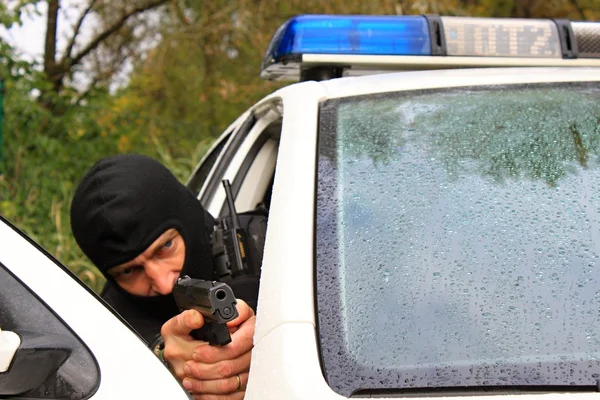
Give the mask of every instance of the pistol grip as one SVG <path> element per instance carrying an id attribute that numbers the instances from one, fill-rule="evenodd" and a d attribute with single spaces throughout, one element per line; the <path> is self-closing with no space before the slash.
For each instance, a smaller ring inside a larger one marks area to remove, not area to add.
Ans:
<path id="1" fill-rule="evenodd" d="M 231 337 L 227 326 L 228 325 L 224 324 L 205 322 L 204 326 L 198 329 L 191 331 L 190 335 L 195 339 L 205 341 L 214 346 L 223 346 L 231 342 Z"/>

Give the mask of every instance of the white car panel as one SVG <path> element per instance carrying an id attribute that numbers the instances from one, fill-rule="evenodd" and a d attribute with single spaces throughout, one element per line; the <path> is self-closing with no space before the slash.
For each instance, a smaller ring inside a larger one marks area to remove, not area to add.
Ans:
<path id="1" fill-rule="evenodd" d="M 392 70 L 421 70 L 444 69 L 466 67 L 472 68 L 485 67 L 518 67 L 522 66 L 541 67 L 600 67 L 600 60 L 588 58 L 571 59 L 555 58 L 517 57 L 494 57 L 450 56 L 439 57 L 433 56 L 396 56 L 382 55 L 310 54 L 302 54 L 302 61 L 305 66 L 327 65 L 352 66 L 347 72 L 351 74 L 354 69 L 364 73 L 373 69 L 383 69 L 388 68 Z"/>
<path id="2" fill-rule="evenodd" d="M 89 349 L 98 363 L 101 377 L 100 386 L 91 399 L 119 399 L 123 398 L 166 399 L 189 399 L 188 395 L 183 388 L 140 339 L 80 284 L 12 229 L 0 222 L 0 262 L 53 310 L 78 336 Z M 161 384 L 151 384 L 157 382 Z"/>
<path id="3" fill-rule="evenodd" d="M 314 325 L 310 323 L 288 323 L 274 329 L 255 344 L 252 355 L 252 363 L 247 391 L 246 400 L 253 400 L 284 399 L 288 400 L 303 399 L 336 400 L 346 398 L 334 392 L 326 383 L 319 364 L 319 355 L 317 349 Z"/>
<path id="4" fill-rule="evenodd" d="M 255 339 L 256 344 L 270 331 L 281 324 L 292 322 L 305 322 L 315 325 L 315 314 L 313 294 L 313 264 L 314 202 L 318 112 L 318 101 L 326 95 L 321 84 L 313 82 L 309 82 L 284 89 L 277 93 L 283 97 L 284 116 L 272 197 L 261 277 L 261 286 L 259 295 Z"/>
<path id="5" fill-rule="evenodd" d="M 399 91 L 430 89 L 467 86 L 513 84 L 526 83 L 600 81 L 600 68 L 495 68 L 493 69 L 468 69 L 448 70 L 405 72 L 341 79 L 333 79 L 322 83 L 326 88 L 328 94 L 327 99 L 359 95 Z"/>

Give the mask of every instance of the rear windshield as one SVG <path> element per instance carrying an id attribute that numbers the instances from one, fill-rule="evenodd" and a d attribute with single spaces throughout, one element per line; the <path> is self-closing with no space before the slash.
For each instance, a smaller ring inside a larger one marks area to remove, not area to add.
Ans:
<path id="1" fill-rule="evenodd" d="M 485 387 L 506 390 L 598 389 L 600 368 L 600 86 L 594 83 L 483 87 L 396 93 L 328 101 L 320 106 L 316 254 L 319 337 L 324 371 L 329 385 L 341 395 L 420 388 L 452 391 Z"/>

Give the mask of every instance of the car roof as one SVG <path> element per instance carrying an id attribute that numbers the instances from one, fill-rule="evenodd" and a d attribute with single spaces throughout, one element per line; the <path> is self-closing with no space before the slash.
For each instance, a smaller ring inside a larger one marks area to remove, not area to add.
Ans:
<path id="1" fill-rule="evenodd" d="M 600 68 L 594 67 L 522 67 L 517 68 L 484 68 L 395 72 L 364 76 L 338 78 L 319 82 L 325 93 L 323 100 L 353 96 L 399 91 L 448 88 L 454 87 L 538 83 L 600 81 Z M 268 97 L 285 97 L 289 95 L 293 96 L 298 89 L 300 85 L 314 85 L 313 81 L 293 84 L 283 88 Z"/>

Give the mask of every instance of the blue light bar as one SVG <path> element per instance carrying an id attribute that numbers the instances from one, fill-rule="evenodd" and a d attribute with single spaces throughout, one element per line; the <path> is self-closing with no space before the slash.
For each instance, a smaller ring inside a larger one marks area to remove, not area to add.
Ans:
<path id="1" fill-rule="evenodd" d="M 282 25 L 271 41 L 263 62 L 263 68 L 274 62 L 278 62 L 296 55 L 308 54 L 403 55 L 431 55 L 431 49 L 428 24 L 426 18 L 422 16 L 349 16 L 305 15 L 292 18 Z"/>
<path id="2" fill-rule="evenodd" d="M 281 26 L 271 40 L 261 66 L 261 78 L 273 80 L 320 80 L 380 72 L 386 70 L 404 70 L 441 68 L 543 66 L 553 67 L 568 66 L 600 66 L 600 22 L 572 22 L 568 20 L 495 18 L 448 17 L 434 15 L 420 16 L 302 15 L 290 19 Z"/>

